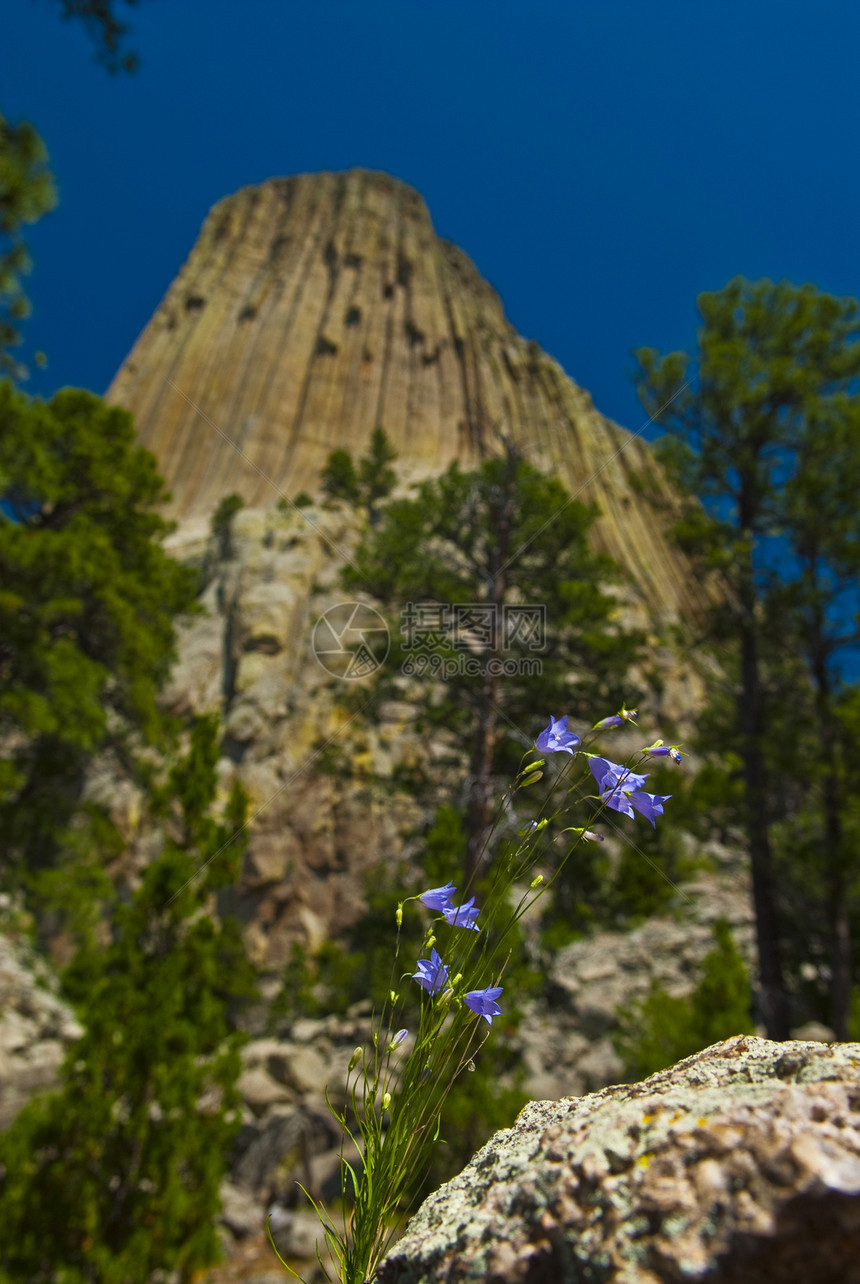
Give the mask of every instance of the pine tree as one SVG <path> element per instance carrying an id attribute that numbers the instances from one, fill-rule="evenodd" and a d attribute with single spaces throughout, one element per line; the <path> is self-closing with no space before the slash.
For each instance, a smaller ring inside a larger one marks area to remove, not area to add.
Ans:
<path id="1" fill-rule="evenodd" d="M 379 502 L 390 494 L 397 481 L 396 471 L 390 465 L 398 457 L 383 428 L 377 426 L 372 433 L 370 446 L 367 455 L 359 462 L 358 477 L 361 498 L 368 510 L 369 519 L 373 524 L 379 519 Z"/>
<path id="2" fill-rule="evenodd" d="M 378 526 L 368 532 L 345 575 L 346 587 L 361 588 L 400 612 L 405 639 L 395 640 L 390 667 L 427 682 L 426 718 L 455 732 L 470 760 L 466 817 L 468 874 L 479 868 L 490 828 L 496 772 L 513 766 L 534 733 L 535 715 L 573 706 L 580 711 L 619 707 L 632 692 L 623 686 L 640 639 L 618 627 L 615 600 L 602 590 L 618 576 L 612 560 L 590 549 L 588 535 L 596 510 L 570 498 L 560 483 L 530 466 L 511 445 L 504 456 L 486 461 L 478 471 L 464 473 L 456 464 L 440 477 L 421 484 L 414 498 L 389 502 Z"/>
<path id="3" fill-rule="evenodd" d="M 42 868 L 53 863 L 59 845 L 80 805 L 80 794 L 88 762 L 108 746 L 130 767 L 138 744 L 167 745 L 169 725 L 156 699 L 175 654 L 174 620 L 195 610 L 196 575 L 169 558 L 160 544 L 171 527 L 156 510 L 166 496 L 152 456 L 135 443 L 131 416 L 88 392 L 66 388 L 46 403 L 27 399 L 2 382 L 0 394 L 0 869 Z"/>
<path id="4" fill-rule="evenodd" d="M 231 1008 L 253 992 L 253 978 L 235 921 L 212 917 L 214 896 L 236 879 L 243 847 L 247 798 L 235 788 L 219 820 L 212 815 L 218 754 L 216 719 L 204 717 L 193 726 L 188 754 L 175 765 L 156 805 L 170 835 L 129 902 L 114 906 L 111 943 L 105 951 L 85 942 L 64 977 L 67 994 L 76 1002 L 86 1032 L 66 1057 L 60 1091 L 29 1103 L 0 1140 L 0 1282 L 27 1280 L 34 1284 L 146 1284 L 155 1270 L 177 1271 L 184 1282 L 219 1257 L 214 1222 L 231 1142 L 239 1126 L 239 1036 L 231 1020 Z"/>
<path id="5" fill-rule="evenodd" d="M 48 157 L 45 145 L 32 125 L 23 120 L 14 126 L 0 114 L 0 247 L 0 372 L 7 371 L 16 378 L 26 378 L 27 370 L 6 350 L 22 341 L 17 323 L 29 315 L 30 308 L 20 279 L 33 267 L 21 232 L 22 225 L 31 224 L 55 207 L 57 198 L 53 177 L 47 167 Z"/>
<path id="6" fill-rule="evenodd" d="M 358 503 L 360 499 L 360 488 L 354 463 L 349 452 L 343 449 L 339 449 L 332 452 L 321 475 L 322 488 L 327 497 L 334 500 L 344 500 L 350 503 Z"/>
<path id="7" fill-rule="evenodd" d="M 688 551 L 696 551 L 723 577 L 726 604 L 712 619 L 711 638 L 737 638 L 737 700 L 733 725 L 743 766 L 744 821 L 751 859 L 763 1016 L 770 1037 L 787 1038 L 790 1021 L 774 868 L 773 826 L 784 814 L 784 802 L 769 764 L 768 676 L 765 652 L 772 649 L 773 622 L 765 608 L 775 582 L 804 580 L 785 560 L 785 539 L 799 538 L 816 510 L 815 494 L 828 453 L 815 450 L 816 435 L 828 424 L 834 431 L 853 433 L 853 398 L 860 367 L 860 318 L 856 301 L 822 294 L 813 287 L 736 279 L 720 292 L 698 297 L 702 323 L 697 356 L 640 349 L 637 381 L 643 402 L 655 421 L 678 439 L 671 456 L 708 511 L 691 509 L 683 534 Z M 804 627 L 797 616 L 794 641 L 807 634 L 808 682 L 816 682 L 808 613 Z M 813 612 L 823 605 L 821 581 L 806 603 Z M 836 925 L 843 961 L 845 957 L 844 925 Z M 823 745 L 831 734 L 819 718 Z M 817 525 L 827 522 L 818 504 Z M 836 1005 L 844 1012 L 844 994 Z M 800 542 L 792 550 L 800 558 Z"/>

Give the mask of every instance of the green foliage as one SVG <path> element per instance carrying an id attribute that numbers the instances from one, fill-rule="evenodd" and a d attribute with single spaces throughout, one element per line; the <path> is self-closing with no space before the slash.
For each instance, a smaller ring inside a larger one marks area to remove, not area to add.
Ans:
<path id="1" fill-rule="evenodd" d="M 218 552 L 220 560 L 230 560 L 234 555 L 232 543 L 232 523 L 235 516 L 244 506 L 244 502 L 239 494 L 231 493 L 220 500 L 211 519 L 211 529 L 218 545 Z"/>
<path id="2" fill-rule="evenodd" d="M 171 527 L 156 511 L 166 496 L 151 454 L 136 445 L 130 415 L 87 392 L 66 388 L 46 403 L 25 398 L 4 382 L 0 387 L 0 738 L 5 751 L 0 766 L 0 865 L 7 869 L 23 861 L 36 869 L 52 862 L 59 842 L 77 809 L 85 767 L 95 754 L 109 747 L 128 764 L 134 741 L 165 746 L 170 725 L 155 701 L 175 654 L 174 619 L 194 610 L 195 573 L 170 560 L 160 545 Z"/>
<path id="3" fill-rule="evenodd" d="M 176 1271 L 183 1282 L 219 1257 L 214 1225 L 230 1143 L 239 1126 L 239 1036 L 232 1027 L 229 1009 L 253 994 L 253 978 L 235 921 L 212 917 L 212 897 L 235 880 L 245 841 L 246 798 L 237 786 L 219 819 L 212 814 L 217 754 L 217 721 L 201 718 L 192 729 L 188 754 L 171 771 L 167 821 L 172 833 L 129 901 L 114 908 L 111 944 L 103 951 L 89 941 L 80 948 L 64 978 L 66 990 L 77 1006 L 86 1031 L 63 1065 L 61 1091 L 29 1103 L 0 1140 L 0 1280 L 52 1284 L 145 1284 L 155 1270 Z"/>
<path id="4" fill-rule="evenodd" d="M 527 1103 L 528 1097 L 520 1085 L 523 1077 L 522 1069 L 504 1047 L 502 1029 L 498 1041 L 493 1043 L 492 1050 L 485 1046 L 480 1055 L 455 1082 L 446 1099 L 439 1144 L 433 1151 L 423 1192 L 427 1195 L 458 1174 L 495 1132 L 512 1126 L 518 1114 Z"/>
<path id="5" fill-rule="evenodd" d="M 397 480 L 396 471 L 390 466 L 397 455 L 385 432 L 380 426 L 373 430 L 369 451 L 359 464 L 358 477 L 361 496 L 368 509 L 371 522 L 377 519 L 379 501 L 387 497 L 393 489 Z"/>
<path id="6" fill-rule="evenodd" d="M 705 504 L 687 501 L 675 533 L 701 573 L 712 570 L 725 588 L 706 630 L 734 690 L 712 684 L 711 721 L 722 723 L 719 748 L 740 770 L 724 772 L 731 787 L 721 810 L 743 824 L 752 860 L 764 1020 L 771 1037 L 787 1037 L 789 1022 L 788 980 L 810 945 L 796 918 L 799 906 L 817 902 L 815 914 L 830 942 L 831 1024 L 844 1037 L 852 979 L 850 887 L 859 875 L 853 847 L 846 839 L 851 792 L 838 727 L 838 704 L 845 691 L 842 662 L 849 647 L 857 647 L 856 588 L 860 567 L 855 482 L 860 466 L 860 309 L 856 300 L 823 294 L 813 286 L 734 279 L 723 290 L 698 298 L 702 319 L 697 356 L 640 349 L 637 381 L 644 405 L 673 436 L 659 451 L 670 476 Z"/>
<path id="7" fill-rule="evenodd" d="M 754 1032 L 750 1012 L 750 986 L 745 964 L 733 941 L 729 922 L 721 917 L 713 926 L 715 945 L 704 957 L 699 981 L 689 998 L 671 996 L 655 980 L 645 1001 L 619 1014 L 623 1029 L 616 1041 L 617 1050 L 625 1062 L 625 1074 L 632 1080 L 646 1077 L 714 1043 L 737 1034 Z"/>
<path id="8" fill-rule="evenodd" d="M 27 370 L 6 350 L 22 341 L 17 322 L 29 316 L 30 306 L 21 284 L 21 277 L 31 271 L 32 265 L 20 230 L 22 225 L 34 223 L 56 205 L 57 199 L 53 176 L 47 168 L 48 156 L 44 143 L 32 125 L 23 120 L 14 126 L 0 114 L 0 373 L 7 372 L 16 378 L 27 378 Z"/>
<path id="9" fill-rule="evenodd" d="M 321 476 L 323 490 L 328 498 L 334 500 L 343 500 L 353 504 L 359 503 L 361 495 L 357 473 L 351 455 L 345 449 L 337 449 L 331 453 Z"/>
<path id="10" fill-rule="evenodd" d="M 462 877 L 466 840 L 462 811 L 451 804 L 444 804 L 436 810 L 433 821 L 424 838 L 422 848 L 422 868 L 428 886 L 443 886 Z"/>
<path id="11" fill-rule="evenodd" d="M 408 601 L 459 604 L 486 601 L 500 557 L 498 538 L 499 502 L 509 501 L 512 509 L 508 564 L 504 567 L 505 603 L 546 607 L 546 644 L 533 652 L 529 639 L 512 639 L 504 654 L 511 659 L 540 658 L 542 673 L 506 677 L 500 691 L 507 715 L 518 725 L 533 723 L 535 710 L 589 701 L 595 706 L 619 707 L 624 696 L 623 678 L 640 640 L 617 627 L 615 602 L 602 588 L 617 579 L 617 569 L 609 557 L 591 552 L 587 537 L 597 511 L 570 498 L 562 486 L 520 459 L 510 479 L 507 459 L 490 459 L 476 472 L 462 472 L 456 463 L 444 474 L 421 484 L 415 498 L 392 501 L 386 508 L 380 526 L 366 535 L 343 579 L 347 588 L 363 587 L 384 603 L 401 609 Z M 426 717 L 468 735 L 482 687 L 480 674 L 450 677 L 438 703 L 428 703 Z M 427 681 L 435 686 L 440 663 L 465 653 L 442 638 L 428 646 Z M 403 662 L 409 657 L 405 648 L 395 638 L 393 659 Z M 413 677 L 423 676 L 416 662 Z"/>
<path id="12" fill-rule="evenodd" d="M 331 453 L 321 476 L 323 490 L 329 499 L 345 501 L 353 505 L 365 507 L 372 523 L 378 519 L 379 501 L 388 496 L 396 483 L 397 475 L 390 465 L 397 456 L 383 428 L 377 427 L 372 434 L 368 453 L 360 460 L 357 469 L 349 452 L 343 449 L 338 449 Z"/>

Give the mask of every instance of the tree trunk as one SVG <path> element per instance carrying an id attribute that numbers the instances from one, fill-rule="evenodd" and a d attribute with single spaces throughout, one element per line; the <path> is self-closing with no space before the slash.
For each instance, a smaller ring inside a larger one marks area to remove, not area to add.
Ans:
<path id="1" fill-rule="evenodd" d="M 827 869 L 826 877 L 828 917 L 830 927 L 831 991 L 831 1025 L 838 1040 L 846 1040 L 851 998 L 851 940 L 847 901 L 847 883 L 842 842 L 841 805 L 834 726 L 830 701 L 830 684 L 825 657 L 821 646 L 815 646 L 812 668 L 816 689 L 816 704 L 823 776 L 822 784 L 825 846 Z M 823 620 L 819 620 L 819 633 L 823 632 Z"/>
<path id="2" fill-rule="evenodd" d="M 492 768 L 496 742 L 501 693 L 501 681 L 498 671 L 502 650 L 498 634 L 502 624 L 502 611 L 507 590 L 511 535 L 515 513 L 516 478 L 520 457 L 515 447 L 508 443 L 505 477 L 498 503 L 490 505 L 497 533 L 496 541 L 488 547 L 489 602 L 496 613 L 495 643 L 486 659 L 478 710 L 478 726 L 471 764 L 467 820 L 466 872 L 467 888 L 479 874 L 488 857 L 487 848 L 492 826 L 493 790 Z"/>
<path id="3" fill-rule="evenodd" d="M 751 552 L 741 573 L 739 588 L 740 605 L 741 675 L 740 720 L 745 783 L 746 825 L 750 854 L 757 943 L 762 1017 L 769 1038 L 779 1040 L 788 1039 L 790 1022 L 788 998 L 785 986 L 779 939 L 769 822 L 767 767 L 761 747 L 763 729 L 760 668 L 755 610 L 756 597 Z"/>

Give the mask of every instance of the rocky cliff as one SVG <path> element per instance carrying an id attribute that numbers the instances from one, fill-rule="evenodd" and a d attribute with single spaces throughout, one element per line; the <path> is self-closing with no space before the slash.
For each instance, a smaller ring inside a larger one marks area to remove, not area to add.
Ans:
<path id="1" fill-rule="evenodd" d="M 314 623 L 343 599 L 338 575 L 358 536 L 358 523 L 345 509 L 291 504 L 301 490 L 319 496 L 319 474 L 334 447 L 362 454 L 376 425 L 383 425 L 397 451 L 402 484 L 445 468 L 453 459 L 472 466 L 511 437 L 534 463 L 559 475 L 576 495 L 600 505 L 595 540 L 619 560 L 627 581 L 620 591 L 636 622 L 650 631 L 661 701 L 646 732 L 663 733 L 662 712 L 678 718 L 697 704 L 701 692 L 696 676 L 664 642 L 665 626 L 691 619 L 702 605 L 702 591 L 664 535 L 674 501 L 644 442 L 605 419 L 552 359 L 515 333 L 495 292 L 463 253 L 437 237 L 418 193 L 386 175 L 358 170 L 273 180 L 228 197 L 213 208 L 189 257 L 113 382 L 108 398 L 132 410 L 142 443 L 153 450 L 174 497 L 171 510 L 180 522 L 169 547 L 176 556 L 206 566 L 204 601 L 209 616 L 183 631 L 178 665 L 164 699 L 180 714 L 218 711 L 225 724 L 223 786 L 238 775 L 252 799 L 251 847 L 237 899 L 252 956 L 262 970 L 281 969 L 295 940 L 313 948 L 360 912 L 362 880 L 375 865 L 394 862 L 420 818 L 412 800 L 392 786 L 396 769 L 438 750 L 414 734 L 408 695 L 381 708 L 376 724 L 345 714 L 336 697 L 345 685 L 321 666 L 312 646 Z M 135 799 L 118 788 L 114 765 L 106 762 L 91 784 L 93 795 L 108 801 L 146 862 L 148 837 L 135 834 Z M 231 556 L 214 558 L 208 524 L 217 503 L 237 491 L 248 506 L 234 518 Z M 335 751 L 349 758 L 352 781 L 319 770 L 321 755 Z M 667 509 L 653 507 L 636 480 L 647 470 Z M 571 710 L 582 723 L 605 711 Z"/>
<path id="2" fill-rule="evenodd" d="M 133 411 L 141 441 L 154 452 L 174 497 L 174 515 L 210 514 L 223 495 L 238 491 L 249 507 L 267 508 L 302 491 L 318 495 L 320 470 L 335 447 L 362 453 L 375 426 L 385 427 L 408 477 L 439 472 L 455 458 L 468 466 L 499 450 L 502 432 L 510 435 L 536 465 L 559 476 L 574 495 L 600 505 L 596 540 L 623 565 L 632 593 L 662 618 L 689 615 L 702 600 L 682 558 L 668 546 L 662 532 L 665 522 L 637 491 L 636 477 L 649 468 L 665 501 L 672 502 L 644 442 L 601 416 L 590 399 L 538 345 L 519 336 L 505 316 L 500 298 L 462 251 L 437 236 L 420 194 L 385 174 L 355 170 L 275 179 L 226 197 L 211 210 L 193 250 L 111 385 L 107 398 Z M 572 301 L 571 324 L 583 324 Z"/>

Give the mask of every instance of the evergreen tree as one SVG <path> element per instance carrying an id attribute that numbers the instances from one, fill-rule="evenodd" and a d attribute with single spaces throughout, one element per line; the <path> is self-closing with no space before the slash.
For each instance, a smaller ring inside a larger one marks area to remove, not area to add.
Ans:
<path id="1" fill-rule="evenodd" d="M 441 477 L 422 483 L 415 498 L 390 502 L 379 525 L 367 533 L 344 577 L 347 588 L 362 588 L 401 613 L 405 638 L 394 642 L 391 667 L 427 682 L 426 719 L 456 732 L 471 761 L 466 811 L 466 864 L 469 875 L 479 867 L 491 824 L 495 773 L 512 769 L 532 735 L 537 710 L 615 708 L 632 694 L 623 684 L 640 639 L 618 627 L 615 602 L 602 588 L 618 576 L 612 560 L 591 550 L 587 540 L 596 510 L 571 499 L 557 480 L 546 478 L 509 446 L 504 457 L 489 460 L 476 472 L 464 472 L 455 464 Z"/>
<path id="2" fill-rule="evenodd" d="M 86 767 L 95 754 L 109 747 L 130 767 L 137 743 L 165 746 L 169 724 L 155 702 L 174 655 L 174 619 L 194 609 L 195 573 L 170 560 L 160 543 L 172 528 L 156 511 L 166 496 L 152 456 L 135 444 L 131 416 L 87 392 L 66 388 L 47 403 L 22 397 L 5 382 L 0 390 L 0 868 L 49 866 L 77 810 Z"/>
<path id="3" fill-rule="evenodd" d="M 367 509 L 369 519 L 374 525 L 379 515 L 379 501 L 388 496 L 396 484 L 397 476 L 391 465 L 396 458 L 396 453 L 383 428 L 377 427 L 372 434 L 368 452 L 360 461 L 357 469 L 349 452 L 341 448 L 332 452 L 321 475 L 323 490 L 330 499 L 338 499 Z"/>
<path id="4" fill-rule="evenodd" d="M 56 205 L 56 192 L 53 177 L 47 168 L 48 156 L 44 143 L 32 125 L 23 120 L 14 126 L 0 114 L 0 247 L 0 373 L 6 371 L 16 378 L 26 378 L 27 369 L 18 363 L 7 350 L 22 341 L 17 322 L 29 316 L 30 308 L 20 278 L 31 271 L 32 266 L 21 231 L 23 225 L 33 223 Z"/>
<path id="5" fill-rule="evenodd" d="M 219 560 L 231 560 L 234 555 L 232 539 L 232 526 L 234 517 L 244 506 L 244 502 L 238 494 L 232 493 L 220 499 L 211 520 L 211 530 L 217 544 L 218 556 Z"/>
<path id="6" fill-rule="evenodd" d="M 188 754 L 176 764 L 156 804 L 171 835 L 129 902 L 114 907 L 111 944 L 103 951 L 88 942 L 80 949 L 65 977 L 66 991 L 76 1003 L 86 1032 L 66 1057 L 60 1091 L 29 1103 L 0 1140 L 0 1282 L 27 1280 L 34 1284 L 146 1284 L 155 1270 L 176 1271 L 183 1282 L 218 1259 L 214 1224 L 231 1142 L 239 1126 L 239 1037 L 230 1018 L 230 1008 L 253 991 L 253 980 L 235 921 L 212 917 L 214 895 L 236 879 L 243 848 L 246 798 L 237 785 L 219 820 L 212 815 L 218 753 L 216 719 L 204 717 L 193 726 Z"/>
<path id="7" fill-rule="evenodd" d="M 377 426 L 372 433 L 370 447 L 367 455 L 360 461 L 358 475 L 361 498 L 367 508 L 371 523 L 375 523 L 379 514 L 379 501 L 387 497 L 393 489 L 397 481 L 396 473 L 391 465 L 396 458 L 396 453 L 383 428 Z"/>
<path id="8" fill-rule="evenodd" d="M 799 516 L 801 510 L 823 526 L 821 508 L 814 499 L 829 452 L 815 450 L 816 435 L 824 425 L 850 437 L 856 380 L 860 372 L 860 317 L 855 301 L 822 294 L 813 287 L 736 279 L 720 292 L 698 297 L 702 323 L 697 356 L 640 349 L 637 380 L 642 400 L 654 420 L 677 438 L 675 450 L 663 457 L 673 460 L 707 509 L 691 509 L 681 532 L 687 547 L 723 577 L 726 603 L 712 619 L 711 638 L 736 638 L 738 674 L 736 711 L 732 723 L 742 763 L 744 823 L 751 857 L 763 1015 L 770 1038 L 787 1038 L 790 1021 L 774 871 L 773 826 L 784 814 L 784 800 L 769 769 L 768 678 L 765 653 L 772 648 L 772 625 L 765 607 L 775 581 L 802 581 L 781 540 L 798 538 L 792 551 L 798 558 L 808 522 Z M 824 576 L 811 596 L 804 590 L 809 611 L 823 607 Z M 808 680 L 814 680 L 811 639 L 806 614 Z M 839 948 L 845 955 L 844 931 L 838 928 Z M 819 726 L 826 742 L 825 720 Z"/>
<path id="9" fill-rule="evenodd" d="M 798 800 L 797 817 L 783 827 L 783 840 L 790 848 L 804 834 L 824 857 L 817 862 L 825 909 L 830 977 L 830 1022 L 838 1038 L 846 1039 L 851 1004 L 852 962 L 849 889 L 859 870 L 853 842 L 846 840 L 845 817 L 851 793 L 848 775 L 857 746 L 848 742 L 840 709 L 845 708 L 848 689 L 841 671 L 847 649 L 860 643 L 857 614 L 857 586 L 860 579 L 860 524 L 857 513 L 856 480 L 860 473 L 860 397 L 832 397 L 825 414 L 804 423 L 795 443 L 796 464 L 778 499 L 782 537 L 788 549 L 788 571 L 772 577 L 765 604 L 770 646 L 786 675 L 782 685 L 792 700 L 794 731 L 789 738 L 776 736 L 776 752 L 790 742 L 795 753 L 781 753 L 778 765 L 781 780 L 792 779 Z M 798 659 L 803 663 L 798 682 Z"/>
<path id="10" fill-rule="evenodd" d="M 349 452 L 343 449 L 339 449 L 332 452 L 321 475 L 323 491 L 329 499 L 344 500 L 350 503 L 358 503 L 360 499 L 360 488 L 354 463 Z"/>

